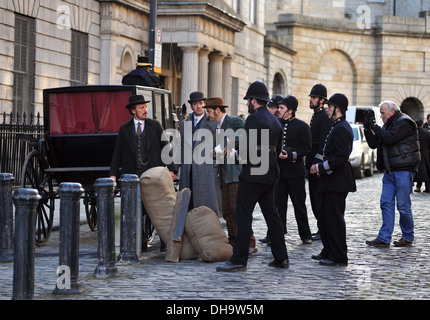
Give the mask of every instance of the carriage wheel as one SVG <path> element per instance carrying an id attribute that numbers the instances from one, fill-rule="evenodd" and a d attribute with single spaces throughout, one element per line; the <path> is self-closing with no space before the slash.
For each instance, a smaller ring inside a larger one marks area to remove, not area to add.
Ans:
<path id="1" fill-rule="evenodd" d="M 94 190 L 89 190 L 91 191 L 85 191 L 85 196 L 84 201 L 86 213 L 87 221 L 90 228 L 93 231 L 97 230 L 97 210 L 96 203 L 97 201 Z"/>
<path id="2" fill-rule="evenodd" d="M 36 227 L 35 244 L 40 247 L 46 245 L 52 230 L 55 205 L 55 197 L 56 195 L 53 188 L 52 178 L 46 174 L 45 170 L 46 170 L 48 166 L 42 154 L 37 150 L 33 150 L 27 157 L 22 168 L 21 179 L 21 188 L 29 188 L 38 190 L 41 199 L 37 207 L 36 214 Z"/>

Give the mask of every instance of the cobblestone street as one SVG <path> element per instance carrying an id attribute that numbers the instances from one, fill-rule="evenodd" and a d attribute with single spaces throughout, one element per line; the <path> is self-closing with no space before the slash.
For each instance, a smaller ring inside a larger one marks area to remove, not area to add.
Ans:
<path id="1" fill-rule="evenodd" d="M 52 295 L 57 278 L 59 233 L 54 231 L 46 247 L 36 248 L 34 300 L 78 299 L 110 299 L 121 300 L 126 299 L 187 300 L 191 299 L 204 300 L 211 299 L 252 300 L 261 299 L 266 300 L 293 299 L 316 300 L 343 300 L 430 299 L 429 225 L 430 215 L 430 193 L 412 193 L 412 200 L 415 223 L 415 240 L 413 246 L 404 248 L 393 247 L 381 248 L 367 247 L 365 241 L 376 237 L 381 223 L 379 200 L 381 189 L 382 174 L 377 173 L 373 177 L 357 180 L 357 192 L 348 195 L 346 215 L 349 262 L 348 267 L 329 267 L 319 265 L 317 261 L 311 260 L 311 255 L 319 253 L 321 249 L 321 242 L 317 241 L 309 245 L 302 244 L 298 234 L 291 204 L 289 205 L 286 241 L 290 262 L 290 269 L 269 268 L 268 263 L 273 259 L 268 245 L 259 243 L 258 253 L 250 258 L 247 271 L 238 273 L 220 273 L 215 270 L 222 263 L 207 263 L 200 260 L 191 260 L 174 263 L 164 262 L 164 254 L 159 252 L 159 239 L 155 238 L 149 251 L 144 253 L 140 263 L 132 264 L 117 263 L 118 276 L 106 279 L 97 279 L 93 275 L 98 262 L 97 255 L 97 233 L 90 231 L 87 225 L 82 225 L 80 236 L 80 278 L 81 294 L 72 296 Z M 12 296 L 13 278 L 13 263 L 0 263 L 0 300 L 10 300 Z M 263 238 L 266 233 L 266 226 L 261 213 L 257 208 L 254 213 L 253 229 L 257 239 Z M 316 231 L 316 223 L 308 204 L 308 213 L 312 231 Z M 393 241 L 401 238 L 397 214 Z"/>

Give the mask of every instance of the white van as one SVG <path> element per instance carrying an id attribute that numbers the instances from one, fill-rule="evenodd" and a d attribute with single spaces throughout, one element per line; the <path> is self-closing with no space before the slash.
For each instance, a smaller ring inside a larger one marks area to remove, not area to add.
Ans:
<path id="1" fill-rule="evenodd" d="M 365 110 L 373 110 L 375 114 L 376 123 L 380 126 L 382 127 L 383 126 L 383 122 L 381 118 L 380 117 L 380 111 L 379 107 L 371 106 L 349 106 L 346 113 L 346 120 L 350 123 L 361 123 L 362 125 L 363 118 L 363 114 Z"/>

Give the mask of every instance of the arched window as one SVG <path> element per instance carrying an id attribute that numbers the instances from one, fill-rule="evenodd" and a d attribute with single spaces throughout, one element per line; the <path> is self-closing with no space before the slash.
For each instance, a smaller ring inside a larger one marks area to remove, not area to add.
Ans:
<path id="1" fill-rule="evenodd" d="M 423 106 L 421 102 L 421 101 L 416 98 L 412 97 L 409 97 L 404 100 L 401 105 L 400 108 L 403 113 L 405 113 L 410 116 L 413 120 L 422 119 L 424 118 L 423 111 Z"/>
<path id="2" fill-rule="evenodd" d="M 280 73 L 276 73 L 274 77 L 273 84 L 273 95 L 277 94 L 286 95 L 286 87 L 285 82 L 283 77 Z"/>

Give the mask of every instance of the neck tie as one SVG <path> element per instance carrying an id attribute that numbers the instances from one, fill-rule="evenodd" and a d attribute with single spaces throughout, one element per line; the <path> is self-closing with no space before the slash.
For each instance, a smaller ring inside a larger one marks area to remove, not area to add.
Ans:
<path id="1" fill-rule="evenodd" d="M 141 127 L 141 123 L 139 122 L 138 121 L 137 135 L 141 135 L 142 131 Z"/>

